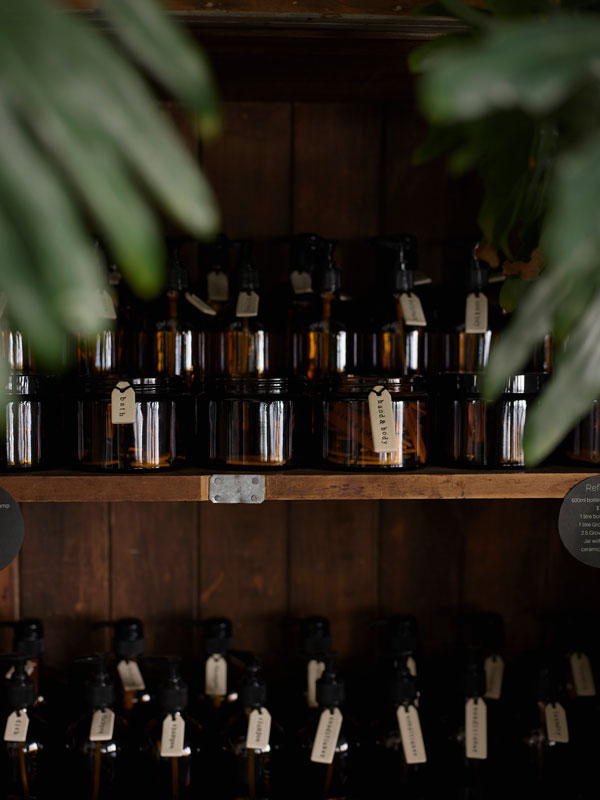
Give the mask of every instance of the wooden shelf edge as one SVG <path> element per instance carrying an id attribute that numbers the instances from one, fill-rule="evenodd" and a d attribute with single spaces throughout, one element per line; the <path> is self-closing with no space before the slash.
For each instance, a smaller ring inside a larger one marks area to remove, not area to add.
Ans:
<path id="1" fill-rule="evenodd" d="M 309 470 L 265 475 L 265 496 L 267 501 L 314 500 L 411 500 L 500 499 L 561 499 L 578 482 L 597 473 L 583 470 L 577 472 L 552 470 L 517 472 L 484 472 L 432 470 L 403 474 L 376 473 L 362 474 Z M 0 487 L 6 490 L 20 503 L 33 502 L 203 502 L 209 500 L 209 472 L 187 472 L 164 475 L 115 475 L 42 473 L 30 474 L 6 474 L 0 477 Z"/>

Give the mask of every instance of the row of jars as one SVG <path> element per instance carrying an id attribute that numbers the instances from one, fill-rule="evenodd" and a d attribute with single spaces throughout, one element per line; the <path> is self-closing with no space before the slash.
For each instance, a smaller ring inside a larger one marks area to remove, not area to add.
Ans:
<path id="1" fill-rule="evenodd" d="M 518 468 L 524 466 L 522 442 L 526 415 L 547 377 L 540 373 L 528 373 L 511 378 L 498 402 L 490 406 L 483 400 L 479 373 L 441 375 L 432 394 L 421 377 L 378 378 L 363 376 L 338 376 L 314 385 L 285 378 L 235 378 L 201 382 L 191 392 L 180 378 L 82 378 L 73 382 L 34 376 L 10 376 L 6 389 L 4 467 L 10 469 L 68 466 L 108 471 L 167 470 L 185 465 L 252 470 L 299 466 L 328 466 L 341 469 L 413 469 L 432 463 L 471 468 Z M 600 406 L 596 403 L 591 413 L 577 427 L 568 441 L 567 456 L 572 459 L 600 464 Z"/>

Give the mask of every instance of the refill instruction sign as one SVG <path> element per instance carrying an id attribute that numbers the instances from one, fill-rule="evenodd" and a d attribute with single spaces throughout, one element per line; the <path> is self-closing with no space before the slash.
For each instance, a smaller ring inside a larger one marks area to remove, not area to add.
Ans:
<path id="1" fill-rule="evenodd" d="M 578 560 L 592 567 L 600 568 L 600 476 L 593 476 L 583 480 L 570 490 L 563 501 L 559 516 L 559 531 L 562 542 L 571 555 Z"/>

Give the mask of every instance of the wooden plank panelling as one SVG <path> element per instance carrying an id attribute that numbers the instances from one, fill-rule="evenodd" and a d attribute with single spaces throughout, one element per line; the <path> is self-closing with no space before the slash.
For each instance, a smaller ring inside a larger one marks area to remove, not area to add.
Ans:
<path id="1" fill-rule="evenodd" d="M 125 616 L 139 616 L 145 624 L 146 652 L 151 653 L 176 653 L 191 656 L 193 636 L 192 620 L 196 617 L 197 541 L 197 506 L 193 504 L 156 503 L 151 506 L 137 503 L 125 503 L 111 506 L 111 611 L 113 619 Z"/>
<path id="2" fill-rule="evenodd" d="M 287 612 L 288 535 L 287 531 L 288 503 L 272 503 L 267 505 L 245 506 L 205 504 L 201 509 L 200 544 L 200 579 L 199 612 L 202 618 L 213 616 L 228 616 L 234 623 L 234 643 L 237 648 L 254 650 L 273 662 L 281 651 L 283 636 L 282 624 Z"/>
<path id="3" fill-rule="evenodd" d="M 92 635 L 91 624 L 109 615 L 109 557 L 108 508 L 106 504 L 60 504 L 29 504 L 22 509 L 25 521 L 25 538 L 20 557 L 21 597 L 21 616 L 39 616 L 45 621 L 48 662 L 55 664 L 67 664 L 73 657 L 97 649 L 97 637 Z"/>
<path id="4" fill-rule="evenodd" d="M 331 622 L 334 648 L 340 653 L 340 661 L 347 661 L 349 656 L 363 652 L 369 639 L 368 623 L 378 614 L 378 543 L 379 504 L 372 502 L 354 502 L 350 503 L 330 502 L 311 503 L 297 502 L 292 505 L 290 523 L 290 570 L 289 581 L 290 613 L 297 617 L 314 614 L 327 616 Z"/>
<path id="5" fill-rule="evenodd" d="M 7 621 L 16 619 L 19 615 L 19 557 L 0 572 L 0 620 Z M 10 652 L 12 649 L 12 631 L 9 629 L 0 628 L 0 652 Z"/>

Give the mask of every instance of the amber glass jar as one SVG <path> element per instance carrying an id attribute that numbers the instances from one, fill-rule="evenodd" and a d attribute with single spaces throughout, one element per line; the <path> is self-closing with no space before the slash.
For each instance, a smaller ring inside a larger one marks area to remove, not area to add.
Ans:
<path id="1" fill-rule="evenodd" d="M 197 429 L 199 433 L 199 449 L 201 458 L 206 455 L 211 465 L 256 468 L 278 468 L 294 465 L 298 457 L 297 446 L 302 438 L 300 433 L 303 422 L 309 423 L 309 415 L 301 384 L 282 378 L 239 378 L 217 379 L 209 383 L 206 388 L 207 398 L 200 397 L 197 403 Z"/>
<path id="2" fill-rule="evenodd" d="M 482 375 L 475 373 L 448 373 L 440 377 L 440 391 L 438 429 L 443 445 L 443 459 L 446 464 L 453 466 L 484 468 L 524 467 L 523 434 L 527 411 L 541 389 L 546 376 L 539 373 L 530 373 L 514 376 L 508 381 L 500 398 L 495 404 L 489 404 L 482 398 Z"/>
<path id="3" fill-rule="evenodd" d="M 369 469 L 373 468 L 412 469 L 425 465 L 427 454 L 426 418 L 428 398 L 423 377 L 407 376 L 391 378 L 348 376 L 341 376 L 324 381 L 321 397 L 317 397 L 317 436 L 321 436 L 321 458 L 328 464 L 346 468 Z M 396 452 L 375 452 L 369 404 L 369 395 L 378 385 L 390 392 L 393 415 L 392 439 L 396 447 Z"/>
<path id="4" fill-rule="evenodd" d="M 2 401 L 5 424 L 3 433 L 4 445 L 0 461 L 1 468 L 10 470 L 43 468 L 51 466 L 56 454 L 54 435 L 60 426 L 57 416 L 57 401 L 52 387 L 56 384 L 52 379 L 39 376 L 11 375 L 7 380 Z"/>
<path id="5" fill-rule="evenodd" d="M 593 464 L 600 464 L 600 401 L 596 399 L 588 413 L 578 422 L 567 438 L 565 452 L 566 456 L 569 460 Z"/>
<path id="6" fill-rule="evenodd" d="M 175 378 L 157 378 L 109 379 L 81 379 L 77 395 L 77 428 L 76 461 L 79 466 L 92 469 L 116 471 L 145 470 L 167 470 L 182 465 L 186 459 L 186 444 L 191 434 L 190 403 L 183 380 Z M 130 413 L 121 424 L 114 421 L 113 400 L 116 392 L 131 392 Z"/>

